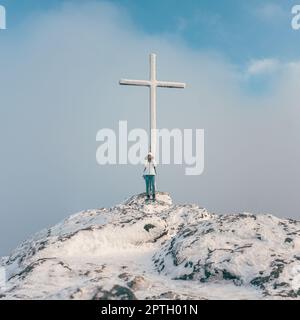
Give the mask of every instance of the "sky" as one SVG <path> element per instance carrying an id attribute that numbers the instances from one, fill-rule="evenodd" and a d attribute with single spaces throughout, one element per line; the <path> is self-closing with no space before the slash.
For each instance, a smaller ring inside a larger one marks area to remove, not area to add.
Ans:
<path id="1" fill-rule="evenodd" d="M 248 1 L 244 0 L 210 1 L 133 1 L 127 0 L 87 1 L 0 0 L 7 10 L 7 30 L 0 30 L 0 133 L 1 137 L 0 232 L 0 255 L 7 254 L 31 234 L 56 223 L 71 214 L 85 209 L 110 206 L 144 189 L 140 166 L 98 166 L 95 157 L 97 148 L 96 133 L 102 128 L 116 129 L 120 120 L 128 120 L 130 128 L 147 128 L 148 92 L 144 89 L 118 87 L 118 79 L 125 77 L 144 79 L 148 74 L 148 54 L 155 51 L 158 55 L 158 75 L 161 79 L 187 82 L 186 91 L 166 90 L 158 91 L 158 125 L 165 128 L 200 128 L 205 130 L 205 170 L 202 176 L 186 177 L 182 167 L 173 165 L 159 167 L 158 189 L 170 192 L 175 202 L 196 203 L 215 213 L 243 212 L 270 213 L 278 216 L 300 219 L 299 188 L 300 177 L 299 166 L 300 159 L 299 138 L 300 32 L 291 29 L 291 9 L 296 1 Z"/>
<path id="2" fill-rule="evenodd" d="M 111 0 L 107 2 L 115 5 L 127 13 L 136 28 L 148 34 L 168 36 L 180 36 L 185 43 L 191 48 L 210 50 L 219 50 L 236 63 L 244 63 L 256 56 L 267 56 L 276 54 L 279 59 L 295 59 L 299 48 L 298 33 L 290 29 L 291 19 L 291 8 L 299 2 L 295 0 L 271 0 L 267 1 L 257 0 L 246 1 L 234 0 L 219 1 L 201 0 L 189 0 L 175 3 L 174 0 L 156 0 L 148 1 L 126 0 Z M 23 21 L 40 12 L 48 12 L 52 10 L 59 10 L 64 3 L 74 3 L 74 5 L 81 5 L 88 2 L 101 2 L 103 1 L 61 0 L 44 1 L 40 0 L 2 0 L 1 4 L 5 5 L 9 13 L 9 29 L 18 28 Z"/>

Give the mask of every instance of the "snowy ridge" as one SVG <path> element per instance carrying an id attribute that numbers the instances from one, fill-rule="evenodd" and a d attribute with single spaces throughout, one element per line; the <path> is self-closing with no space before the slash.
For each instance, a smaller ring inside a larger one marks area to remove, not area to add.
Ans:
<path id="1" fill-rule="evenodd" d="M 25 241 L 8 257 L 1 258 L 0 265 L 6 269 L 8 281 L 0 293 L 0 299 L 264 299 L 300 299 L 300 221 L 279 219 L 271 215 L 240 214 L 219 216 L 195 205 L 173 205 L 170 196 L 166 193 L 159 193 L 157 202 L 146 203 L 144 194 L 134 196 L 121 204 L 109 209 L 88 210 L 71 216 L 54 227 L 42 231 Z"/>

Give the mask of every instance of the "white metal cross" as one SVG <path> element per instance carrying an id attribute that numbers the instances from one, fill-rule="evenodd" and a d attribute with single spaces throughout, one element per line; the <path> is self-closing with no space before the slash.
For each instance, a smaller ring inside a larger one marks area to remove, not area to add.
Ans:
<path id="1" fill-rule="evenodd" d="M 156 54 L 151 53 L 150 56 L 150 80 L 132 80 L 124 79 L 119 81 L 120 85 L 146 86 L 150 88 L 150 133 L 149 150 L 155 158 L 156 148 L 156 142 L 157 136 L 156 132 L 157 130 L 156 123 L 157 125 L 156 118 L 156 91 L 157 87 L 168 88 L 179 88 L 184 89 L 186 85 L 185 83 L 173 82 L 162 81 L 158 81 L 156 75 Z"/>

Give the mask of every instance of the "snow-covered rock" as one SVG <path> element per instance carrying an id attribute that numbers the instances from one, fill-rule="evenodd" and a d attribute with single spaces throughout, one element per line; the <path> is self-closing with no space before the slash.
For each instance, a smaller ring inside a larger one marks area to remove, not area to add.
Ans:
<path id="1" fill-rule="evenodd" d="M 53 227 L 42 231 L 21 244 L 11 255 L 0 259 L 0 266 L 6 270 L 7 282 L 0 290 L 0 299 L 285 299 L 300 299 L 300 221 L 279 219 L 271 215 L 238 214 L 230 215 L 214 215 L 195 205 L 174 205 L 168 193 L 159 193 L 157 202 L 145 202 L 145 194 L 134 196 L 121 204 L 109 209 L 88 210 L 74 215 Z"/>

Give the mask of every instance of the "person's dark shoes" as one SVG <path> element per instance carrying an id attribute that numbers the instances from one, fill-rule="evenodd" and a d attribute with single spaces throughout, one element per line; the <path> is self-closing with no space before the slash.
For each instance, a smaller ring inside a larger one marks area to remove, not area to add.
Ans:
<path id="1" fill-rule="evenodd" d="M 150 200 L 150 195 L 147 195 L 147 200 Z"/>
<path id="2" fill-rule="evenodd" d="M 155 193 L 153 196 L 153 201 L 157 200 L 156 199 Z"/>

